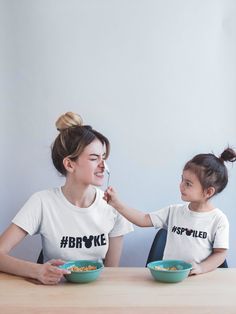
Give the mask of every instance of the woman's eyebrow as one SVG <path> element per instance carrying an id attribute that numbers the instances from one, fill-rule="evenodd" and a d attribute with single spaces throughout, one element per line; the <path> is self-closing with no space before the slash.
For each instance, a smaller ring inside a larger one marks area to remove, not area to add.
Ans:
<path id="1" fill-rule="evenodd" d="M 89 155 L 89 156 L 100 157 L 101 155 L 100 154 L 92 153 L 90 154 Z M 102 156 L 105 157 L 106 155 L 106 153 L 103 153 Z"/>

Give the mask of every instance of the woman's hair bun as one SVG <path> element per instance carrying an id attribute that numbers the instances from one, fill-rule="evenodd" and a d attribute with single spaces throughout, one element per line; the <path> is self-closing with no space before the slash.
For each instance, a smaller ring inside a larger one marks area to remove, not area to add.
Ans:
<path id="1" fill-rule="evenodd" d="M 236 153 L 232 148 L 228 147 L 229 148 L 226 148 L 223 152 L 220 157 L 220 159 L 224 161 L 228 161 L 232 162 L 236 161 Z"/>
<path id="2" fill-rule="evenodd" d="M 59 117 L 55 124 L 56 124 L 56 126 L 57 130 L 62 131 L 71 127 L 78 126 L 82 126 L 83 124 L 83 122 L 81 116 L 75 113 L 71 112 L 67 112 Z"/>

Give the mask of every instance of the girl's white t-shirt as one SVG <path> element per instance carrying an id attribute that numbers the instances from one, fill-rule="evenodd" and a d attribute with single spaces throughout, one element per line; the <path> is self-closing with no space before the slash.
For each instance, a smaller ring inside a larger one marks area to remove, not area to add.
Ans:
<path id="1" fill-rule="evenodd" d="M 220 209 L 216 208 L 208 212 L 195 212 L 189 209 L 188 204 L 180 205 L 172 205 L 150 213 L 150 217 L 155 228 L 163 228 L 167 229 L 167 239 L 163 259 L 179 259 L 187 261 L 194 261 L 199 263 L 207 258 L 212 252 L 213 248 L 220 248 L 229 249 L 229 225 L 227 217 Z"/>

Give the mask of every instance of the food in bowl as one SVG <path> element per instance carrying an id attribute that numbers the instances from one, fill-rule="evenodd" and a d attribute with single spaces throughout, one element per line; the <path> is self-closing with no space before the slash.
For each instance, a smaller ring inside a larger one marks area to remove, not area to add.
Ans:
<path id="1" fill-rule="evenodd" d="M 163 260 L 159 261 L 149 262 L 147 266 L 151 273 L 151 274 L 155 280 L 163 282 L 167 282 L 172 283 L 183 281 L 184 279 L 188 277 L 189 273 L 192 268 L 192 265 L 182 260 Z"/>
<path id="2" fill-rule="evenodd" d="M 170 270 L 177 270 L 179 269 L 175 266 L 170 267 L 166 267 L 154 266 L 154 269 L 159 270 L 167 271 Z"/>
<path id="3" fill-rule="evenodd" d="M 74 272 L 89 271 L 97 269 L 97 266 L 87 265 L 89 266 L 81 266 L 83 267 L 74 266 L 67 268 L 68 270 Z"/>
<path id="4" fill-rule="evenodd" d="M 68 274 L 63 275 L 68 281 L 78 283 L 85 283 L 93 281 L 97 279 L 100 275 L 104 267 L 103 263 L 99 261 L 85 260 L 80 260 L 76 261 L 70 261 L 60 266 L 59 267 L 59 268 L 68 270 L 72 273 Z"/>

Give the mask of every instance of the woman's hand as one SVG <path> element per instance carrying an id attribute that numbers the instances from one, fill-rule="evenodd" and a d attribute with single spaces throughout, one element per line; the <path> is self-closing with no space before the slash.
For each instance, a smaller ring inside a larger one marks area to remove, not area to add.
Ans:
<path id="1" fill-rule="evenodd" d="M 62 278 L 64 274 L 68 274 L 71 272 L 70 271 L 63 269 L 59 269 L 57 266 L 64 264 L 64 261 L 60 260 L 50 260 L 50 261 L 43 264 L 39 265 L 39 270 L 37 278 L 41 283 L 48 285 L 53 285 L 59 283 Z"/>
<path id="2" fill-rule="evenodd" d="M 65 264 L 65 261 L 60 259 L 51 259 L 53 260 L 48 260 L 50 261 L 46 262 L 54 266 L 59 266 Z"/>

